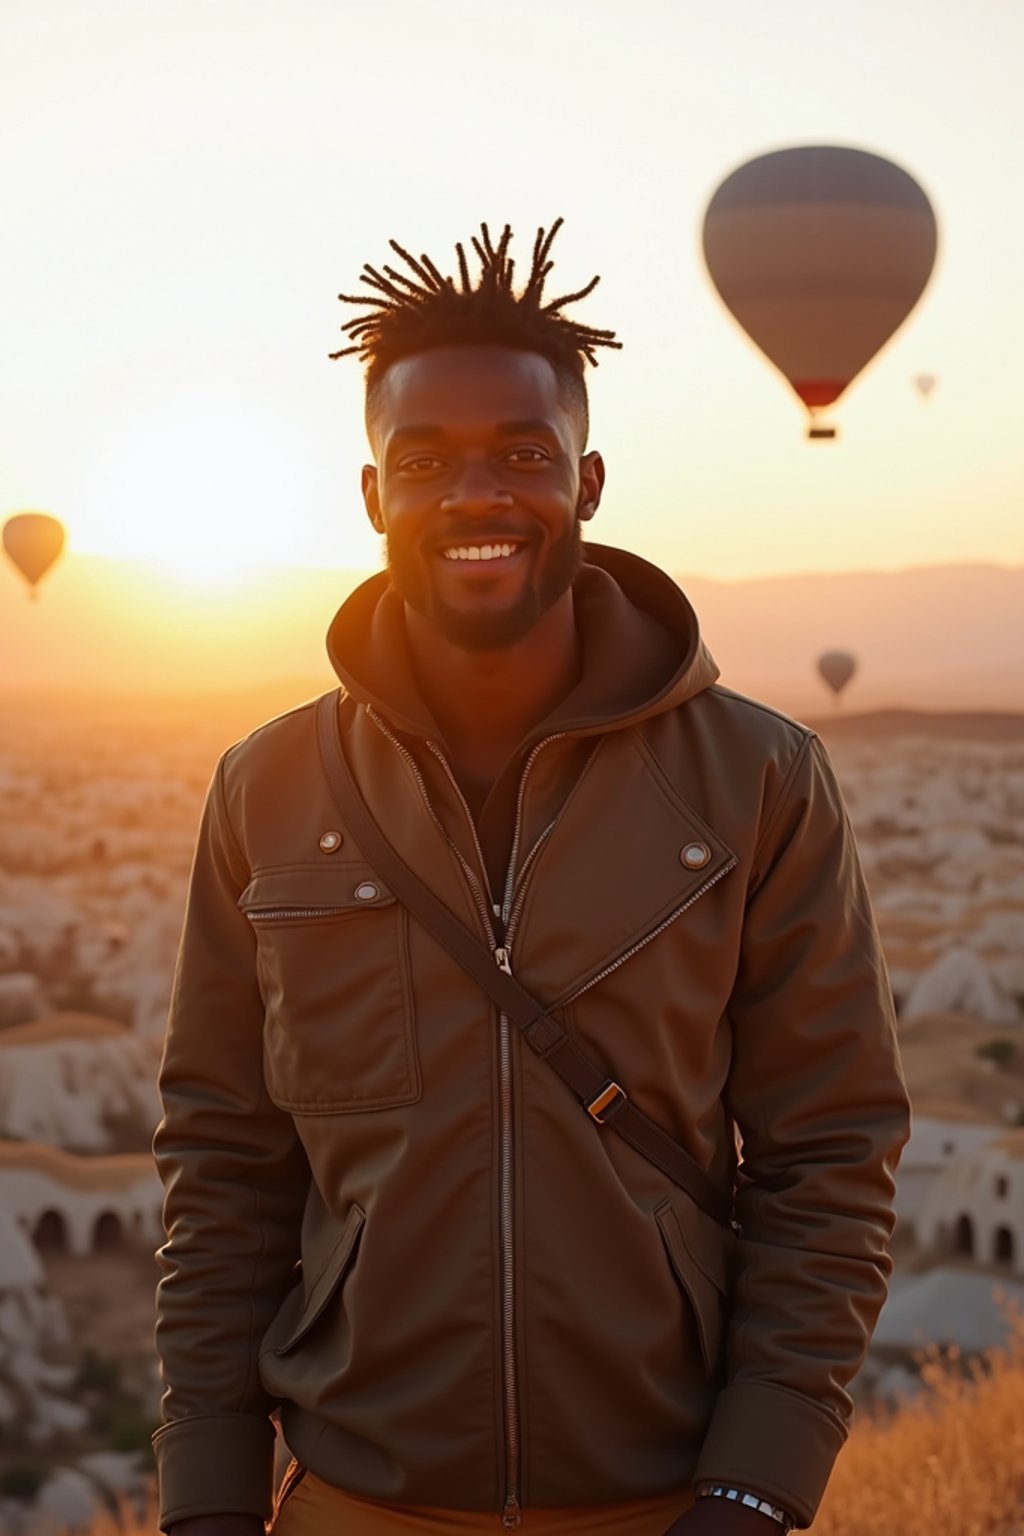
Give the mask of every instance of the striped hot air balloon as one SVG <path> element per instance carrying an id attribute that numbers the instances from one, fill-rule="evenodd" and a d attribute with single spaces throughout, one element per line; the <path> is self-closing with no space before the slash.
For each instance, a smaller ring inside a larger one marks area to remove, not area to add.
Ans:
<path id="1" fill-rule="evenodd" d="M 933 268 L 937 247 L 937 220 L 925 192 L 905 170 L 878 155 L 847 147 L 802 146 L 769 153 L 745 163 L 727 177 L 713 195 L 704 219 L 703 244 L 708 271 L 726 306 L 753 341 L 786 378 L 810 415 L 810 437 L 834 437 L 835 429 L 821 422 L 819 412 L 833 404 L 911 312 L 924 290 Z"/>

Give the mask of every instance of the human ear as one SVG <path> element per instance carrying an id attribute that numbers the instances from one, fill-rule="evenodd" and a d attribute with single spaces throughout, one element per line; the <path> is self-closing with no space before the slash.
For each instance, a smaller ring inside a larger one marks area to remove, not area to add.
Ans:
<path id="1" fill-rule="evenodd" d="M 581 457 L 579 466 L 580 486 L 577 514 L 581 521 L 589 521 L 595 514 L 599 505 L 605 481 L 605 465 L 599 452 L 592 451 Z"/>
<path id="2" fill-rule="evenodd" d="M 361 488 L 366 512 L 371 525 L 378 534 L 384 534 L 384 524 L 380 506 L 378 472 L 376 465 L 364 465 L 361 474 Z"/>

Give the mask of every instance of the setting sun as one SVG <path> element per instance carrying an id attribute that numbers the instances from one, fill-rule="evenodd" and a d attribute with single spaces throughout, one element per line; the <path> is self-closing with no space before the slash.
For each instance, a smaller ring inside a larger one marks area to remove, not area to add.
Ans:
<path id="1" fill-rule="evenodd" d="M 378 564 L 377 539 L 363 517 L 340 507 L 334 526 L 320 531 L 307 520 L 308 507 L 332 493 L 333 469 L 316 434 L 273 402 L 250 396 L 235 384 L 213 389 L 206 383 L 127 408 L 99 438 L 85 470 L 72 524 L 73 543 L 79 552 L 147 562 L 203 585 L 241 579 L 255 567 L 302 563 L 373 569 Z"/>

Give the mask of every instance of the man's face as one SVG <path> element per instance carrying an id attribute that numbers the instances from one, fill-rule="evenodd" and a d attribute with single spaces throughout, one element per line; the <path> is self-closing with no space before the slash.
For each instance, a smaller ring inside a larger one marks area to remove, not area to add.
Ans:
<path id="1" fill-rule="evenodd" d="M 580 421 L 549 362 L 540 355 L 503 347 L 463 345 L 435 349 L 394 363 L 381 382 L 371 429 L 377 463 L 363 470 L 363 492 L 370 521 L 386 538 L 390 577 L 401 598 L 452 642 L 469 650 L 497 650 L 520 641 L 570 588 L 582 558 L 580 525 L 597 511 L 604 469 L 597 453 L 582 454 Z"/>

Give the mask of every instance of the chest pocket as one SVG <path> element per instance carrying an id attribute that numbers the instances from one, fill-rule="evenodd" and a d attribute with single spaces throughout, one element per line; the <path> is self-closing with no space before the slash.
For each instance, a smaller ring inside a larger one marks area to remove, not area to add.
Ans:
<path id="1" fill-rule="evenodd" d="M 333 863 L 326 865 L 276 867 L 256 872 L 237 903 L 253 926 L 258 942 L 258 975 L 266 1011 L 264 1038 L 265 1074 L 271 1096 L 282 1109 L 307 1114 L 370 1111 L 414 1102 L 421 1094 L 408 954 L 406 910 L 365 863 Z"/>

